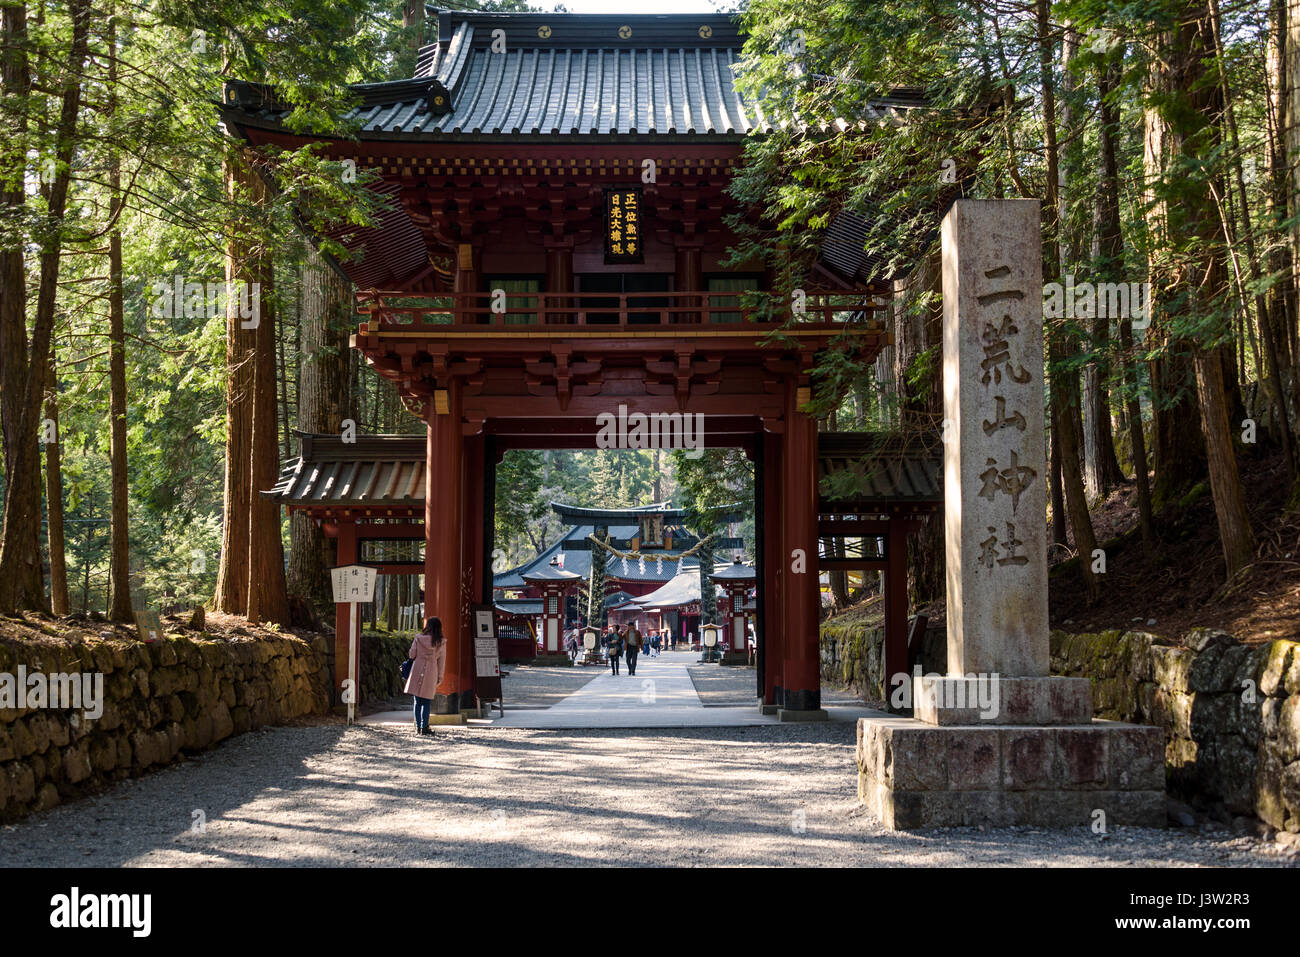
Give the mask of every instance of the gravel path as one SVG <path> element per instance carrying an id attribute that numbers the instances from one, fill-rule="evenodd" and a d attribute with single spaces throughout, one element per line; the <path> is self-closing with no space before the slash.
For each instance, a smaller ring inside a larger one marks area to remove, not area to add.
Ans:
<path id="1" fill-rule="evenodd" d="M 1083 827 L 1068 829 L 955 830 L 914 834 L 888 833 L 856 804 L 852 725 L 801 725 L 656 731 L 556 731 L 441 729 L 432 737 L 336 724 L 268 729 L 246 734 L 192 760 L 0 829 L 0 866 L 154 865 L 253 866 L 458 864 L 463 865 L 1011 865 L 1050 866 L 1295 864 L 1251 837 L 1116 827 L 1103 839 Z M 203 834 L 192 830 L 198 811 L 206 823 Z"/>

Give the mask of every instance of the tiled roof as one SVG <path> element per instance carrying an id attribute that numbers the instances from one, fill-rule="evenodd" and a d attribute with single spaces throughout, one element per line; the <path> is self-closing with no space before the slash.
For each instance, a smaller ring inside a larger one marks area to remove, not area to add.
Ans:
<path id="1" fill-rule="evenodd" d="M 303 455 L 284 463 L 276 487 L 264 493 L 289 506 L 417 507 L 424 503 L 426 439 L 418 435 L 358 435 L 354 443 L 344 443 L 340 436 L 299 433 Z M 837 473 L 856 472 L 860 491 L 849 500 L 854 506 L 898 504 L 943 504 L 942 454 L 936 440 L 906 442 L 883 433 L 822 433 L 818 435 L 818 481 Z M 494 587 L 521 587 L 524 583 L 519 573 L 548 563 L 552 557 L 562 553 L 565 569 L 585 578 L 590 572 L 590 551 L 563 549 L 564 541 L 582 541 L 595 531 L 593 524 L 575 525 L 561 538 L 528 563 L 494 577 Z M 621 560 L 610 555 L 606 575 L 630 581 L 668 581 L 677 573 L 677 563 L 665 559 L 660 570 L 652 559 L 642 573 L 633 560 L 624 573 Z M 589 510 L 560 506 L 567 513 L 633 517 L 637 509 Z M 638 525 L 608 525 L 610 538 L 629 540 L 640 533 Z M 834 512 L 834 508 L 823 489 L 821 509 Z"/>
<path id="2" fill-rule="evenodd" d="M 851 504 L 858 508 L 874 505 L 918 504 L 941 505 L 943 501 L 943 468 L 941 447 L 930 437 L 909 442 L 889 433 L 823 433 L 818 436 L 818 483 L 837 473 L 855 473 L 859 491 L 837 504 Z M 820 507 L 824 511 L 835 511 L 836 502 L 829 502 L 823 488 Z"/>
<path id="3" fill-rule="evenodd" d="M 682 606 L 700 600 L 701 594 L 700 576 L 697 567 L 685 570 L 659 589 L 636 600 L 637 605 L 645 609 L 653 609 Z"/>
<path id="4" fill-rule="evenodd" d="M 729 17 L 714 15 L 667 15 L 455 14 L 440 16 L 440 42 L 421 49 L 415 79 L 357 87 L 367 102 L 350 117 L 361 124 L 362 133 L 439 138 L 461 138 L 495 135 L 687 134 L 733 138 L 772 127 L 760 108 L 740 95 L 733 83 L 743 41 Z M 449 109 L 436 103 L 444 95 Z"/>
<path id="5" fill-rule="evenodd" d="M 411 507 L 421 506 L 425 498 L 425 438 L 417 435 L 358 435 L 355 442 L 345 443 L 341 436 L 299 433 L 302 455 L 283 464 L 276 486 L 264 492 L 286 505 L 312 506 Z"/>

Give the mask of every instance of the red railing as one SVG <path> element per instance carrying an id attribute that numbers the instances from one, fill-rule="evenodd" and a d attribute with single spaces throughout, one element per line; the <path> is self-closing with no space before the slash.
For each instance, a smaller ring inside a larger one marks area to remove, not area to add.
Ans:
<path id="1" fill-rule="evenodd" d="M 886 307 L 867 294 L 805 290 L 803 297 L 779 297 L 767 292 L 730 292 L 710 291 L 617 293 L 482 292 L 419 296 L 401 292 L 372 290 L 358 293 L 358 312 L 372 320 L 369 331 L 447 326 L 622 326 L 692 324 L 749 324 L 780 325 L 793 318 L 802 323 L 871 323 L 874 314 Z"/>

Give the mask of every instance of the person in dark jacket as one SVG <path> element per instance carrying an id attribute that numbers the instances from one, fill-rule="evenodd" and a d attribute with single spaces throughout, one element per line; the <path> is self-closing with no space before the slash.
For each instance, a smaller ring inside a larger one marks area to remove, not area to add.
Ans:
<path id="1" fill-rule="evenodd" d="M 607 637 L 607 653 L 611 666 L 612 674 L 617 675 L 620 673 L 620 660 L 622 653 L 622 638 L 616 630 L 612 630 Z"/>
<path id="2" fill-rule="evenodd" d="M 629 675 L 635 675 L 638 656 L 644 645 L 644 640 L 636 626 L 635 622 L 630 622 L 627 626 L 622 635 Z"/>
<path id="3" fill-rule="evenodd" d="M 426 621 L 425 629 L 416 635 L 408 651 L 408 657 L 415 660 L 403 691 L 414 696 L 414 720 L 416 732 L 420 734 L 428 734 L 432 700 L 443 677 L 445 669 L 446 649 L 440 618 L 432 617 Z"/>

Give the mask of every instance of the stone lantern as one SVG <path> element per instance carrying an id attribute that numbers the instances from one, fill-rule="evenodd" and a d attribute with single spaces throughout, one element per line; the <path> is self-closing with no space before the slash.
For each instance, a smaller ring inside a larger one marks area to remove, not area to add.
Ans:
<path id="1" fill-rule="evenodd" d="M 756 571 L 750 566 L 743 564 L 738 555 L 731 566 L 710 576 L 711 582 L 723 588 L 728 598 L 728 609 L 724 619 L 723 632 L 731 646 L 728 652 L 721 660 L 721 665 L 742 665 L 748 663 L 747 639 L 748 635 L 749 616 L 745 608 L 747 594 L 756 582 Z"/>
<path id="2" fill-rule="evenodd" d="M 564 600 L 581 577 L 560 567 L 557 558 L 553 557 L 548 565 L 522 576 L 524 581 L 538 588 L 542 593 L 543 606 L 542 615 L 542 640 L 543 654 L 536 659 L 537 664 L 572 665 L 572 659 L 564 652 L 562 631 L 564 616 Z"/>

